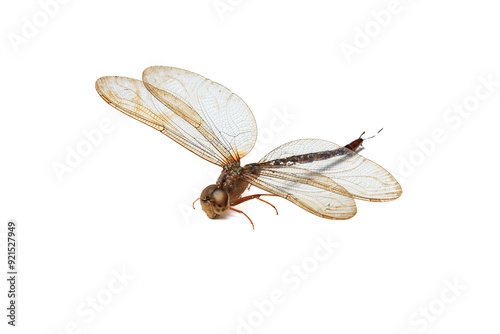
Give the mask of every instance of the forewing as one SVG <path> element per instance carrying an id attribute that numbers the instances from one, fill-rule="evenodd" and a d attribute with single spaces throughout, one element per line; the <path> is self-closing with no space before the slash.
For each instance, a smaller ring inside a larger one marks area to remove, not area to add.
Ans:
<path id="1" fill-rule="evenodd" d="M 399 184 L 391 174 L 379 165 L 365 158 L 350 150 L 327 141 L 315 139 L 302 139 L 287 143 L 275 149 L 265 156 L 259 163 L 269 163 L 274 161 L 277 166 L 281 160 L 286 164 L 308 170 L 326 176 L 345 189 L 355 198 L 372 201 L 387 201 L 396 199 L 401 195 L 402 190 Z M 291 161 L 285 162 L 288 157 L 310 154 L 312 159 L 303 159 L 295 162 Z M 322 155 L 329 156 L 326 152 L 331 152 L 332 156 L 327 159 L 316 159 Z"/>
<path id="2" fill-rule="evenodd" d="M 184 119 L 177 113 L 170 109 L 153 96 L 142 81 L 129 78 L 113 76 L 99 78 L 96 82 L 96 89 L 102 98 L 112 106 L 129 116 L 150 126 L 166 135 L 189 150 L 210 162 L 222 166 L 227 164 L 227 154 L 221 153 L 217 147 L 205 137 L 189 122 Z"/>
<path id="3" fill-rule="evenodd" d="M 271 193 L 275 194 L 288 200 L 307 211 L 323 218 L 334 219 L 348 219 L 352 217 L 356 214 L 357 209 L 354 201 L 347 191 L 327 177 L 320 174 L 303 169 L 294 167 L 280 166 L 261 166 L 254 164 L 250 168 L 245 170 L 241 175 L 243 179 L 251 184 Z"/>
<path id="4" fill-rule="evenodd" d="M 194 127 L 206 138 L 213 143 L 217 150 L 229 160 L 237 162 L 253 148 L 256 140 L 257 130 L 254 118 L 249 108 L 242 99 L 225 87 L 202 76 L 182 69 L 160 66 L 154 66 L 146 69 L 143 73 L 143 80 L 150 91 L 155 97 Z"/>

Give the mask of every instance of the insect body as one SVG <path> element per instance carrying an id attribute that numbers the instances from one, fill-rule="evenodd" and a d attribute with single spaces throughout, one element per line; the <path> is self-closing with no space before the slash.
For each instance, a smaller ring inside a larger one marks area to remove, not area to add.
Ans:
<path id="1" fill-rule="evenodd" d="M 106 102 L 127 115 L 159 131 L 202 158 L 221 167 L 222 171 L 216 183 L 205 188 L 200 195 L 201 207 L 209 218 L 215 218 L 231 210 L 243 213 L 233 207 L 251 199 L 258 199 L 269 204 L 261 196 L 279 196 L 320 217 L 331 219 L 348 219 L 356 214 L 355 199 L 374 201 L 387 201 L 397 199 L 402 193 L 401 187 L 391 174 L 375 163 L 357 154 L 362 148 L 363 138 L 359 138 L 343 147 L 324 140 L 314 139 L 295 140 L 280 146 L 269 153 L 258 162 L 242 166 L 239 162 L 255 145 L 257 130 L 253 115 L 243 100 L 223 86 L 195 73 L 173 67 L 153 66 L 143 72 L 142 80 L 113 76 L 99 78 L 96 83 L 96 90 Z M 241 197 L 250 184 L 271 193 Z"/>

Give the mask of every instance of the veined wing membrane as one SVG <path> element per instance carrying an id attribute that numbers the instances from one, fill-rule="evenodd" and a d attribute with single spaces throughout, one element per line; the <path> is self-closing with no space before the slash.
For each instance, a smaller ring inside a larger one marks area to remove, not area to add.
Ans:
<path id="1" fill-rule="evenodd" d="M 346 190 L 325 176 L 301 168 L 281 166 L 260 166 L 254 163 L 251 168 L 247 170 L 242 174 L 242 178 L 251 184 L 264 190 L 284 198 L 297 205 L 307 211 L 323 218 L 332 219 L 348 219 L 354 216 L 357 211 L 355 203 L 353 199 Z M 338 194 L 340 192 L 344 193 L 345 195 Z"/>
<path id="2" fill-rule="evenodd" d="M 161 66 L 152 66 L 143 71 L 143 80 L 146 86 L 155 97 L 194 127 L 208 140 L 213 143 L 217 150 L 225 155 L 229 152 L 228 161 L 239 162 L 253 147 L 256 140 L 257 130 L 254 118 L 250 110 L 243 100 L 223 86 L 195 73 L 181 69 Z"/>
<path id="3" fill-rule="evenodd" d="M 329 178 L 349 192 L 354 198 L 372 201 L 387 201 L 396 199 L 401 195 L 402 190 L 399 184 L 391 174 L 377 164 L 361 156 L 350 150 L 327 141 L 315 139 L 301 139 L 284 144 L 267 154 L 258 164 L 276 166 L 281 164 L 309 170 L 325 176 Z"/>
<path id="4" fill-rule="evenodd" d="M 103 99 L 118 110 L 135 119 L 161 132 L 194 153 L 208 161 L 220 166 L 226 165 L 228 156 L 223 154 L 193 126 L 154 97 L 146 87 L 142 81 L 129 78 L 113 76 L 99 78 L 96 82 L 96 89 Z"/>

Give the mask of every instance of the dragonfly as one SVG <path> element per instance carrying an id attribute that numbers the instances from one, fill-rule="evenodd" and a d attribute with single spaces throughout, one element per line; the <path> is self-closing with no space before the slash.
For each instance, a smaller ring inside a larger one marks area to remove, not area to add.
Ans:
<path id="1" fill-rule="evenodd" d="M 193 72 L 179 68 L 163 66 L 153 66 L 144 69 L 141 80 L 118 76 L 107 76 L 99 78 L 95 85 L 98 93 L 104 101 L 125 114 L 155 129 L 190 151 L 209 162 L 221 167 L 222 171 L 215 184 L 210 185 L 203 189 L 199 198 L 202 209 L 209 218 L 214 219 L 232 211 L 245 214 L 254 229 L 254 224 L 247 214 L 234 207 L 249 200 L 257 199 L 271 205 L 277 212 L 276 207 L 261 197 L 266 196 L 278 196 L 321 218 L 343 220 L 351 218 L 358 212 L 354 200 L 382 202 L 397 199 L 402 193 L 402 188 L 394 177 L 382 167 L 358 154 L 363 147 L 362 135 L 348 145 L 342 146 L 320 139 L 299 139 L 284 144 L 271 151 L 258 162 L 242 165 L 240 160 L 252 150 L 257 138 L 257 126 L 251 110 L 241 98 L 222 85 Z M 259 188 L 269 193 L 241 196 L 250 185 Z"/>

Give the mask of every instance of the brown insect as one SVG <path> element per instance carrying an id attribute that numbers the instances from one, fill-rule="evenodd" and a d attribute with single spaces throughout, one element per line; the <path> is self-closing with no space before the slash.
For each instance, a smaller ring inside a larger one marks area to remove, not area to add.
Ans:
<path id="1" fill-rule="evenodd" d="M 320 217 L 330 219 L 349 219 L 357 213 L 354 199 L 373 201 L 387 201 L 397 199 L 403 193 L 400 185 L 390 173 L 375 163 L 357 154 L 364 140 L 360 137 L 344 147 L 319 139 L 304 139 L 292 141 L 276 148 L 258 162 L 242 166 L 239 161 L 252 150 L 256 140 L 257 132 L 255 120 L 250 110 L 243 100 L 223 86 L 195 73 L 173 67 L 153 66 L 143 72 L 142 80 L 113 76 L 99 78 L 96 83 L 97 92 L 109 104 L 125 114 L 154 128 L 197 155 L 223 169 L 216 183 L 205 188 L 200 195 L 201 207 L 209 218 L 216 218 L 231 210 L 244 214 L 253 223 L 249 217 L 235 206 L 251 199 L 258 199 L 276 208 L 260 196 L 279 196 Z M 272 194 L 258 194 L 242 197 L 243 193 L 251 184 Z"/>

